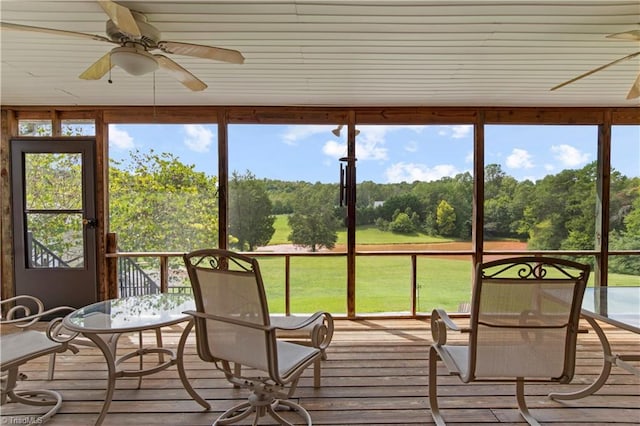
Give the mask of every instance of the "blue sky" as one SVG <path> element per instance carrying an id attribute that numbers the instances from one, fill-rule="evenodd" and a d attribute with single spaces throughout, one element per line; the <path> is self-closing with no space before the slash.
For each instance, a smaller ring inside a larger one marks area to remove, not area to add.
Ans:
<path id="1" fill-rule="evenodd" d="M 360 132 L 357 138 L 357 182 L 368 180 L 383 183 L 420 180 L 430 181 L 472 170 L 473 129 L 471 125 L 389 126 L 384 125 L 370 126 L 356 126 Z M 346 156 L 346 128 L 340 138 L 330 132 L 337 126 L 323 125 L 229 125 L 229 169 L 243 173 L 248 170 L 259 178 L 334 183 L 339 179 L 339 158 Z M 485 164 L 498 163 L 505 173 L 519 180 L 529 179 L 536 180 L 564 169 L 578 169 L 597 158 L 597 126 L 527 126 L 491 125 L 485 127 Z M 117 159 L 127 159 L 131 150 L 163 152 L 171 152 L 183 162 L 211 175 L 217 174 L 217 130 L 215 125 L 120 125 L 110 125 L 109 133 L 110 157 Z M 640 126 L 614 126 L 612 134 L 612 166 L 627 176 L 640 176 Z"/>

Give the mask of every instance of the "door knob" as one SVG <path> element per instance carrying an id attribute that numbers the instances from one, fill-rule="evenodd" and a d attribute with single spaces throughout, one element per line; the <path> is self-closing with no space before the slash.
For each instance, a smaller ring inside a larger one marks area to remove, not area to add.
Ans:
<path id="1" fill-rule="evenodd" d="M 82 222 L 83 224 L 84 225 L 90 228 L 96 228 L 98 224 L 97 221 L 97 219 L 93 218 L 83 218 Z"/>

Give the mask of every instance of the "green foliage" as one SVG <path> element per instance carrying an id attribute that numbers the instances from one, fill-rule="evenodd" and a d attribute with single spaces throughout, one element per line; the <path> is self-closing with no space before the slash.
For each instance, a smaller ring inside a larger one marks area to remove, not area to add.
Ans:
<path id="1" fill-rule="evenodd" d="M 425 208 L 423 203 L 417 195 L 410 193 L 402 193 L 404 194 L 394 195 L 384 201 L 383 206 L 379 208 L 379 215 L 384 219 L 390 221 L 394 221 L 394 215 L 397 211 L 404 212 L 409 208 L 412 212 L 417 212 L 420 216 L 420 212 L 424 212 Z"/>
<path id="2" fill-rule="evenodd" d="M 274 224 L 275 218 L 272 214 L 272 204 L 267 193 L 266 184 L 262 181 L 257 180 L 251 172 L 247 171 L 245 175 L 240 175 L 234 171 L 229 186 L 229 198 L 230 212 L 229 219 L 230 225 L 229 232 L 238 240 L 234 245 L 239 249 L 252 251 L 259 246 L 267 245 L 275 232 Z"/>
<path id="3" fill-rule="evenodd" d="M 624 217 L 623 221 L 625 226 L 625 231 L 630 234 L 639 237 L 640 235 L 640 187 L 636 187 L 633 191 L 636 195 L 628 214 Z M 635 247 L 636 249 L 640 247 L 640 245 Z"/>
<path id="4" fill-rule="evenodd" d="M 640 196 L 634 200 L 632 208 L 623 220 L 625 227 L 623 230 L 612 232 L 610 236 L 610 249 L 617 250 L 638 250 L 640 247 Z M 640 256 L 611 256 L 609 259 L 609 270 L 616 272 L 640 276 Z M 636 193 L 640 191 L 635 189 Z"/>
<path id="5" fill-rule="evenodd" d="M 454 209 L 447 201 L 443 200 L 439 204 L 437 210 L 437 225 L 440 235 L 447 236 L 453 235 L 455 229 L 455 225 L 456 215 Z"/>
<path id="6" fill-rule="evenodd" d="M 82 186 L 81 154 L 73 153 L 27 153 L 24 158 L 25 186 L 25 202 L 28 210 L 76 210 L 82 208 L 82 194 L 80 190 Z M 70 260 L 69 253 L 79 250 L 82 233 L 81 215 L 63 212 L 54 214 L 28 213 L 26 218 L 28 230 L 35 239 L 42 243 L 50 250 L 66 261 Z M 76 254 L 82 258 L 81 253 Z"/>
<path id="7" fill-rule="evenodd" d="M 144 154 L 133 150 L 129 163 L 112 162 L 109 179 L 110 187 L 109 211 L 110 215 L 110 231 L 118 233 L 120 249 L 124 251 L 187 251 L 199 248 L 217 246 L 218 215 L 217 202 L 217 178 L 195 171 L 193 165 L 184 165 L 173 154 L 149 152 Z"/>
<path id="8" fill-rule="evenodd" d="M 334 213 L 334 188 L 316 184 L 316 185 L 303 185 L 296 194 L 294 205 L 294 212 L 288 220 L 292 231 L 288 238 L 295 245 L 310 247 L 313 252 L 323 247 L 330 249 L 334 247 L 337 240 L 337 229 L 341 226 Z"/>
<path id="9" fill-rule="evenodd" d="M 420 199 L 425 207 L 423 218 L 423 228 L 426 233 L 430 235 L 440 235 L 437 226 L 437 207 L 441 200 L 446 200 L 453 208 L 456 213 L 455 229 L 450 236 L 462 239 L 469 239 L 471 235 L 471 229 L 473 190 L 473 176 L 469 173 L 461 173 L 452 178 L 446 177 L 436 181 L 424 182 L 416 182 L 411 190 L 412 193 Z"/>
<path id="10" fill-rule="evenodd" d="M 389 229 L 391 232 L 403 234 L 414 234 L 416 231 L 415 226 L 408 214 L 404 212 L 399 212 L 401 213 L 396 214 L 394 220 L 389 223 Z"/>

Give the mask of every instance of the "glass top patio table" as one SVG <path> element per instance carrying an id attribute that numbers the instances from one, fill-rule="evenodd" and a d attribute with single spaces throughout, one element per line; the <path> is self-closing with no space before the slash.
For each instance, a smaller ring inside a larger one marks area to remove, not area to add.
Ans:
<path id="1" fill-rule="evenodd" d="M 116 379 L 123 377 L 138 377 L 138 388 L 141 388 L 141 377 L 161 371 L 173 365 L 177 365 L 179 376 L 185 389 L 197 403 L 209 410 L 210 405 L 197 394 L 187 379 L 183 361 L 183 354 L 187 337 L 193 326 L 192 316 L 182 312 L 196 308 L 191 294 L 162 294 L 143 295 L 103 301 L 78 309 L 63 319 L 63 326 L 71 331 L 81 333 L 95 344 L 103 354 L 108 369 L 107 387 L 102 409 L 95 423 L 96 426 L 101 425 L 106 416 L 114 394 Z M 162 345 L 161 328 L 188 321 L 183 331 L 176 351 Z M 117 343 L 122 334 L 136 331 L 140 336 L 140 347 L 118 357 Z M 142 331 L 153 330 L 156 334 L 156 346 L 143 346 Z M 143 357 L 149 354 L 158 354 L 158 363 L 147 368 L 143 363 Z M 123 362 L 135 357 L 139 357 L 139 368 L 132 368 Z M 168 361 L 163 357 L 169 356 Z"/>
<path id="2" fill-rule="evenodd" d="M 92 304 L 77 310 L 65 318 L 65 326 L 75 331 L 86 333 L 120 333 L 150 329 L 179 323 L 188 320 L 189 316 L 183 312 L 187 310 L 193 310 L 195 306 L 192 296 L 187 294 L 172 294 L 162 293 L 107 300 Z"/>
<path id="3" fill-rule="evenodd" d="M 582 314 L 586 316 L 590 316 L 629 331 L 640 334 L 640 287 L 628 287 L 608 286 L 606 287 L 590 287 L 585 290 L 582 306 Z"/>
<path id="4" fill-rule="evenodd" d="M 600 374 L 592 384 L 585 388 L 577 391 L 564 393 L 556 392 L 549 394 L 550 398 L 558 400 L 571 400 L 585 397 L 593 394 L 600 389 L 606 382 L 613 366 L 620 367 L 635 375 L 640 377 L 640 371 L 634 363 L 629 363 L 640 361 L 640 354 L 634 353 L 621 354 L 613 353 L 605 331 L 598 323 L 598 321 L 607 323 L 617 328 L 635 333 L 640 335 L 640 287 L 605 286 L 607 287 L 590 287 L 585 290 L 582 306 L 581 315 L 591 326 L 599 338 L 603 352 L 603 365 Z"/>

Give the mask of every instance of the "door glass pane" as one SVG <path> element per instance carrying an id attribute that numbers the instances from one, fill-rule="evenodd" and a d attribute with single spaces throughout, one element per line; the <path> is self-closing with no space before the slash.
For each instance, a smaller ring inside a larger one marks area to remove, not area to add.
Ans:
<path id="1" fill-rule="evenodd" d="M 25 158 L 25 188 L 26 208 L 30 210 L 36 209 L 67 210 L 77 210 L 82 208 L 82 153 L 26 153 Z"/>
<path id="2" fill-rule="evenodd" d="M 65 213 L 58 214 L 28 213 L 26 217 L 28 261 L 28 268 L 84 268 L 84 238 L 82 219 L 82 213 L 69 214 Z"/>
<path id="3" fill-rule="evenodd" d="M 25 182 L 26 228 L 28 268 L 84 268 L 84 249 L 82 183 L 82 153 L 26 153 L 24 157 Z"/>

